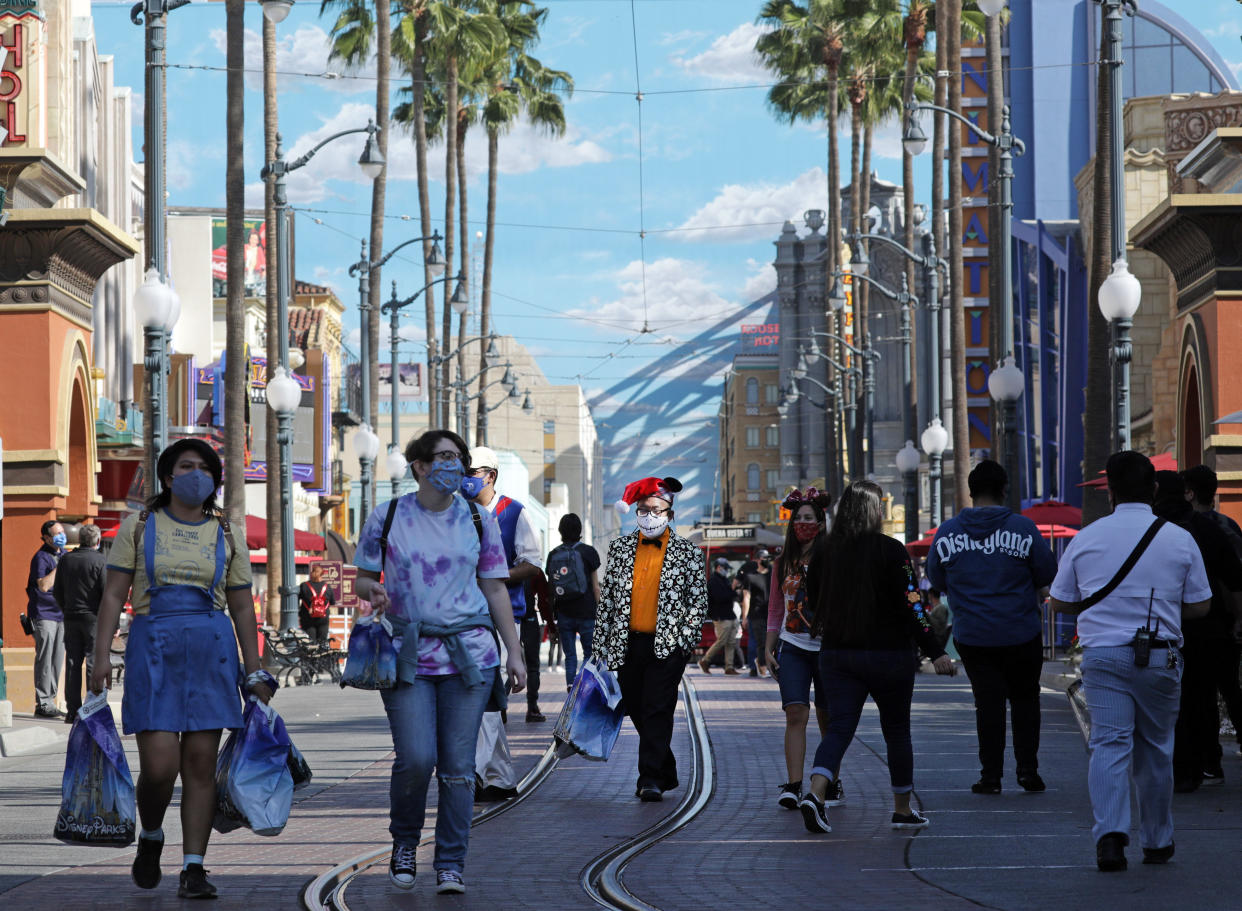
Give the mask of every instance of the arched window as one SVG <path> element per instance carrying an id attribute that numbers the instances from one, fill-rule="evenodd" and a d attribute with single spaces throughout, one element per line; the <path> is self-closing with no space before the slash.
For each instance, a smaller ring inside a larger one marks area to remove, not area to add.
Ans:
<path id="1" fill-rule="evenodd" d="M 749 405 L 755 405 L 759 404 L 759 384 L 756 378 L 752 377 L 747 379 L 746 384 L 746 403 Z"/>
<path id="2" fill-rule="evenodd" d="M 755 491 L 760 489 L 760 466 L 756 463 L 750 463 L 747 468 L 747 489 Z"/>

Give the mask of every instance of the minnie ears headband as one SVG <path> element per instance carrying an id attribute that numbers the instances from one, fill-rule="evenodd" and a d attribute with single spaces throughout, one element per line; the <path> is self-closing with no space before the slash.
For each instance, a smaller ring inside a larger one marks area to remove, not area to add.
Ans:
<path id="1" fill-rule="evenodd" d="M 617 500 L 614 505 L 619 513 L 628 513 L 631 505 L 649 497 L 657 497 L 665 500 L 671 505 L 674 500 L 674 495 L 683 489 L 683 485 L 676 478 L 668 477 L 664 478 L 648 477 L 627 485 L 621 499 Z"/>
<path id="2" fill-rule="evenodd" d="M 788 493 L 782 503 L 783 508 L 793 510 L 799 506 L 807 504 L 816 506 L 825 511 L 832 505 L 832 495 L 826 491 L 820 491 L 814 487 L 810 487 L 804 492 L 795 488 Z"/>

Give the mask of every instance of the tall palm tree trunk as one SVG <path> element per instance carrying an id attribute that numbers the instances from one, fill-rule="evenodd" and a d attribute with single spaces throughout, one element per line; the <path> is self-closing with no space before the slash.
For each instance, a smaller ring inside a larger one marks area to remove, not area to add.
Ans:
<path id="1" fill-rule="evenodd" d="M 869 232 L 870 224 L 867 215 L 870 209 L 871 189 L 871 169 L 874 125 L 867 121 L 863 130 L 863 147 L 861 169 L 861 179 L 862 183 L 860 195 L 861 225 L 863 232 Z M 873 464 L 875 455 L 871 448 L 874 444 L 873 427 L 870 423 L 867 408 L 865 384 L 860 387 L 861 395 L 858 426 L 860 442 L 859 453 L 866 451 L 864 458 Z M 870 299 L 871 287 L 864 282 L 861 291 L 861 315 L 855 343 L 858 347 L 865 348 L 870 334 Z M 860 245 L 869 256 L 869 242 L 863 240 Z M 874 365 L 868 365 L 860 361 L 859 366 L 865 371 L 873 369 Z"/>
<path id="2" fill-rule="evenodd" d="M 243 152 L 244 130 L 244 0 L 226 0 L 226 198 L 226 342 L 224 460 L 227 473 L 224 508 L 230 524 L 244 530 L 245 508 L 246 371 L 244 277 L 244 161 Z"/>
<path id="3" fill-rule="evenodd" d="M 280 448 L 278 440 L 278 418 L 274 408 L 265 408 L 265 453 L 268 481 L 266 485 L 267 547 L 267 597 L 265 607 L 265 618 L 269 626 L 280 629 L 282 573 L 283 569 L 281 532 L 283 520 L 280 489 L 275 472 L 280 460 Z M 267 16 L 262 16 L 265 162 L 274 161 L 276 153 L 278 124 L 277 80 L 275 67 L 276 57 L 276 26 Z M 265 318 L 267 330 L 266 352 L 267 366 L 266 379 L 270 382 L 278 355 L 279 298 L 277 293 L 278 269 L 273 266 L 281 252 L 267 259 L 273 265 L 266 268 L 266 297 Z M 273 250 L 277 233 L 274 205 L 274 184 L 270 180 L 265 182 L 265 221 L 269 250 Z"/>
<path id="4" fill-rule="evenodd" d="M 458 134 L 456 157 L 460 221 L 460 249 L 459 258 L 463 293 L 468 294 L 470 274 L 467 191 L 465 148 L 468 124 L 466 113 L 463 109 L 458 114 L 455 126 Z M 468 375 L 466 369 L 467 358 L 465 349 L 467 338 L 469 309 L 459 315 L 458 336 L 457 375 L 460 384 Z M 457 394 L 460 398 L 459 408 L 463 417 L 460 432 L 463 438 L 469 438 L 469 404 L 468 391 L 464 385 L 459 385 Z"/>
<path id="5" fill-rule="evenodd" d="M 378 139 L 380 150 L 387 161 L 388 149 L 391 48 L 390 0 L 375 2 L 376 62 L 376 123 L 380 130 Z M 377 268 L 369 271 L 371 309 L 368 315 L 368 325 L 361 329 L 369 334 L 369 364 L 368 369 L 370 384 L 368 421 L 373 429 L 378 427 L 379 396 L 378 392 L 382 285 L 381 269 Z M 384 246 L 384 221 L 387 165 L 373 181 L 370 228 L 370 255 L 374 261 L 382 257 Z M 376 473 L 372 472 L 372 486 Z M 372 489 L 371 502 L 375 502 Z M 395 374 L 390 380 L 396 382 Z"/>
<path id="6" fill-rule="evenodd" d="M 1003 310 L 1001 298 L 1004 246 L 1010 239 L 1001 236 L 1000 185 L 998 177 L 1000 166 L 999 150 L 993 146 L 989 148 L 987 193 L 988 201 L 988 291 L 990 318 L 989 347 L 999 358 L 1010 346 L 1006 340 L 1012 336 L 1013 327 L 1003 325 L 1000 315 Z M 988 130 L 994 133 L 999 132 L 1004 101 L 1000 16 L 989 16 L 986 23 L 985 44 L 988 94 L 987 108 Z M 993 445 L 994 458 L 1000 455 L 1001 409 L 993 407 L 992 411 Z M 1010 483 L 1018 483 L 1016 479 L 1010 479 Z"/>
<path id="7" fill-rule="evenodd" d="M 450 270 L 456 251 L 455 219 L 456 215 L 456 157 L 457 131 L 451 127 L 456 123 L 458 104 L 458 72 L 456 55 L 449 54 L 446 63 L 445 108 L 444 116 L 446 148 L 445 153 L 445 257 Z M 450 364 L 444 359 L 452 342 L 452 313 L 449 301 L 450 294 L 445 294 L 442 310 L 442 335 L 445 350 L 440 363 L 440 388 L 442 392 L 441 419 L 444 427 L 452 427 L 452 416 L 450 412 L 449 382 Z"/>
<path id="8" fill-rule="evenodd" d="M 946 258 L 948 254 L 945 214 L 945 168 L 947 133 L 947 118 L 942 114 L 933 111 L 932 170 L 932 196 L 931 225 L 938 257 Z M 946 410 L 944 406 L 946 398 L 951 401 L 951 393 L 944 368 L 944 343 L 949 337 L 949 316 L 948 297 L 960 279 L 951 275 L 941 295 L 940 325 L 936 334 L 941 340 L 940 350 L 932 351 L 931 369 L 938 371 L 941 401 L 934 403 L 945 424 L 951 426 L 951 409 Z M 940 107 L 947 107 L 948 77 L 942 75 L 947 69 L 947 5 L 939 1 L 935 8 L 935 29 L 936 33 L 935 64 L 936 68 L 934 104 Z"/>
<path id="9" fill-rule="evenodd" d="M 955 512 L 967 507 L 968 477 L 970 466 L 970 444 L 965 354 L 966 330 L 962 282 L 963 266 L 962 233 L 962 176 L 961 172 L 962 128 L 952 122 L 949 131 L 949 244 L 952 281 L 951 298 L 951 382 L 953 402 L 952 438 L 954 453 L 953 469 L 954 478 Z M 961 0 L 941 0 L 947 7 L 946 53 L 949 73 L 948 106 L 953 111 L 961 111 Z"/>
<path id="10" fill-rule="evenodd" d="M 903 105 L 908 107 L 913 98 L 918 61 L 925 41 L 926 27 L 926 11 L 912 2 L 909 15 L 904 19 L 904 38 L 907 50 L 903 86 Z M 902 159 L 904 244 L 909 250 L 917 252 L 915 248 L 914 200 L 914 178 L 913 157 L 903 145 Z M 906 407 L 907 417 L 904 430 L 907 439 L 917 440 L 918 428 L 917 405 L 918 398 L 917 345 L 912 343 L 909 347 L 911 380 Z M 921 298 L 924 292 L 916 282 L 915 263 L 908 259 L 905 265 L 908 287 Z M 910 315 L 910 331 L 913 339 L 917 339 L 917 309 L 912 309 Z M 904 125 L 905 117 L 904 112 L 901 119 Z"/>
<path id="11" fill-rule="evenodd" d="M 1112 343 L 1109 325 L 1094 302 L 1098 300 L 1099 289 L 1111 269 L 1113 200 L 1112 191 L 1113 161 L 1109 152 L 1121 125 L 1112 123 L 1111 112 L 1112 85 L 1108 68 L 1100 65 L 1097 76 L 1096 149 L 1093 172 L 1093 197 L 1088 306 L 1088 326 L 1084 426 L 1083 478 L 1095 478 L 1104 467 L 1112 446 L 1112 410 L 1111 406 L 1112 366 L 1108 353 Z M 1083 522 L 1088 523 L 1107 514 L 1109 510 L 1106 492 L 1097 489 L 1083 488 Z M 1108 31 L 1101 29 L 1100 60 L 1108 54 Z"/>
<path id="12" fill-rule="evenodd" d="M 488 162 L 486 218 L 481 295 L 480 333 L 485 339 L 491 332 L 491 281 L 494 258 L 495 225 L 499 136 L 498 129 L 487 129 L 488 149 Z M 486 445 L 486 413 L 487 405 L 485 389 L 489 381 L 486 361 L 481 359 L 482 364 L 478 387 L 476 445 Z"/>
<path id="13" fill-rule="evenodd" d="M 840 46 L 828 51 L 829 57 L 826 61 L 828 73 L 827 111 L 828 155 L 827 167 L 828 179 L 828 208 L 827 255 L 825 301 L 834 281 L 834 275 L 840 266 L 839 257 L 843 236 L 838 123 L 839 119 L 839 76 Z M 833 480 L 833 490 L 842 490 L 845 480 L 839 468 L 843 451 L 841 428 L 838 419 L 842 412 L 839 400 L 828 413 L 828 429 L 832 444 L 828 459 L 828 474 Z M 844 313 L 837 312 L 833 321 L 832 332 L 839 336 L 844 336 Z M 837 362 L 843 363 L 843 350 L 839 343 L 836 347 Z M 837 384 L 838 398 L 844 391 L 844 384 Z"/>
<path id="14" fill-rule="evenodd" d="M 428 237 L 432 234 L 428 157 L 428 143 L 425 118 L 426 64 L 426 12 L 424 8 L 415 23 L 415 43 L 412 73 L 412 99 L 421 236 Z M 440 388 L 436 359 L 438 355 L 435 299 L 435 288 L 429 285 L 435 276 L 424 267 L 424 313 L 427 351 L 426 378 L 429 430 L 440 426 L 438 414 Z M 431 249 L 432 242 L 424 241 L 424 263 Z"/>

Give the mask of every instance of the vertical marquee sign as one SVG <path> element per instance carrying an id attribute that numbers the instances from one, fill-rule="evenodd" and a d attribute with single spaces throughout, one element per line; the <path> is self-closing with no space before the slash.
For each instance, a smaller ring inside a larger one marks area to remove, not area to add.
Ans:
<path id="1" fill-rule="evenodd" d="M 45 27 L 43 18 L 38 11 L 36 0 L 0 0 L 0 115 L 0 147 L 46 148 L 46 108 L 45 104 L 46 60 L 42 51 Z"/>

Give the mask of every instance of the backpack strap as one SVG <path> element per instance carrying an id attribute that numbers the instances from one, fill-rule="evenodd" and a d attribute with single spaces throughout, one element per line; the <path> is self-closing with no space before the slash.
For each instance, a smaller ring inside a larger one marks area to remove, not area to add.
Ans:
<path id="1" fill-rule="evenodd" d="M 483 543 L 483 525 L 481 516 L 478 505 L 472 500 L 467 500 L 472 515 L 472 519 L 481 547 Z"/>
<path id="2" fill-rule="evenodd" d="M 379 540 L 381 552 L 381 575 L 383 575 L 386 565 L 386 558 L 388 547 L 388 536 L 392 526 L 399 500 L 399 498 L 395 498 L 390 501 L 383 525 Z"/>
<path id="3" fill-rule="evenodd" d="M 229 556 L 225 571 L 225 585 L 227 586 L 237 548 L 232 531 L 231 525 L 226 516 L 222 513 L 217 517 L 225 538 L 229 546 Z"/>
<path id="4" fill-rule="evenodd" d="M 143 508 L 139 514 L 139 518 L 135 525 L 132 537 L 132 541 L 135 554 L 135 559 L 138 552 L 138 546 L 144 531 L 145 525 L 151 514 L 150 508 Z"/>

